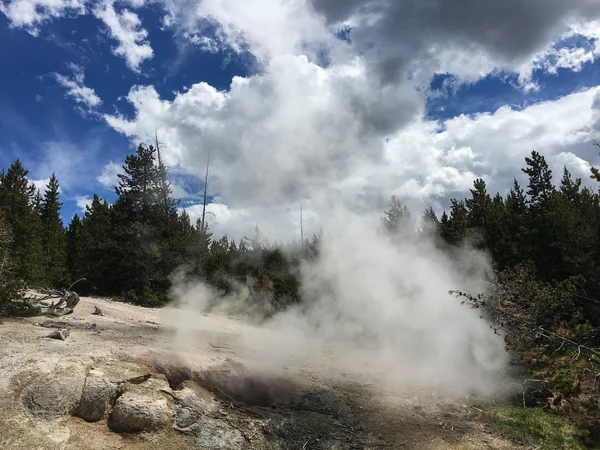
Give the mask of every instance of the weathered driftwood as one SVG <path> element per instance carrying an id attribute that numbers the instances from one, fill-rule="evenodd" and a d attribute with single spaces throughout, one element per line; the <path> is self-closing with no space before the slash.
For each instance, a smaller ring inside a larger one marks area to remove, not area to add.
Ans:
<path id="1" fill-rule="evenodd" d="M 41 307 L 41 314 L 56 317 L 71 314 L 79 302 L 80 299 L 77 293 L 71 290 L 75 284 L 86 279 L 82 278 L 75 282 L 66 290 L 52 290 L 46 289 L 38 291 L 45 296 L 37 300 Z M 52 302 L 49 306 L 43 301 L 57 297 L 59 299 L 57 303 Z"/>
<path id="2" fill-rule="evenodd" d="M 68 337 L 70 333 L 69 329 L 60 329 L 62 330 L 58 330 L 54 331 L 47 336 L 49 338 L 62 340 L 64 341 Z"/>
<path id="3" fill-rule="evenodd" d="M 48 328 L 66 329 L 67 328 L 71 329 L 96 330 L 97 326 L 95 323 L 90 323 L 86 322 L 82 323 L 78 322 L 74 322 L 55 320 L 48 320 L 41 323 L 36 323 L 37 326 Z"/>

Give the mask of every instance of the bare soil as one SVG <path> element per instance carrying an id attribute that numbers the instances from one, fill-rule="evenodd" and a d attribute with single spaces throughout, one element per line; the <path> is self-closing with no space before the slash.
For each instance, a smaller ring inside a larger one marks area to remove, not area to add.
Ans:
<path id="1" fill-rule="evenodd" d="M 401 391 L 380 385 L 371 379 L 338 371 L 320 370 L 320 358 L 335 358 L 331 354 L 315 355 L 315 359 L 297 358 L 291 364 L 265 369 L 260 357 L 240 352 L 244 340 L 269 339 L 264 331 L 233 318 L 198 314 L 193 339 L 185 338 L 185 345 L 172 327 L 173 311 L 144 308 L 104 299 L 83 297 L 72 315 L 55 319 L 43 317 L 23 318 L 3 318 L 0 329 L 0 449 L 184 449 L 205 448 L 202 440 L 173 426 L 154 431 L 127 435 L 115 433 L 108 428 L 106 420 L 90 423 L 68 414 L 51 420 L 33 417 L 23 404 L 23 394 L 35 380 L 54 374 L 84 378 L 91 369 L 98 369 L 116 381 L 154 374 L 165 376 L 175 397 L 184 387 L 194 386 L 216 405 L 217 415 L 229 429 L 237 429 L 245 442 L 240 448 L 323 449 L 514 449 L 527 448 L 495 434 L 479 417 L 479 413 L 459 400 L 443 400 L 429 392 Z M 68 328 L 71 332 L 65 341 L 47 338 L 54 326 Z M 102 309 L 104 316 L 91 315 L 96 306 Z M 216 424 L 205 424 L 205 432 Z"/>

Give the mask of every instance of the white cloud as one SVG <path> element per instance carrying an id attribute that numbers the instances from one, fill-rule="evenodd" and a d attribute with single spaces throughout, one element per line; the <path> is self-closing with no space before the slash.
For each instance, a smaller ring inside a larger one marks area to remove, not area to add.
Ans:
<path id="1" fill-rule="evenodd" d="M 2 0 L 0 3 L 0 10 L 8 19 L 11 27 L 24 28 L 33 35 L 38 35 L 40 25 L 54 18 L 62 17 L 71 14 L 80 15 L 86 13 L 86 0 Z"/>
<path id="2" fill-rule="evenodd" d="M 250 47 L 254 55 L 265 63 L 272 57 L 288 53 L 299 54 L 297 53 L 313 54 L 309 45 L 321 42 L 333 42 L 331 34 L 327 30 L 325 19 L 316 13 L 307 1 L 301 0 L 282 1 L 278 0 L 262 0 L 259 8 L 255 2 L 235 0 L 207 0 L 191 3 L 179 0 L 173 0 L 166 3 L 169 13 L 167 22 L 175 24 L 183 29 L 184 34 L 196 40 L 200 39 L 216 26 L 218 35 L 210 38 L 209 50 L 218 44 L 227 46 L 236 51 L 242 51 Z"/>
<path id="3" fill-rule="evenodd" d="M 85 212 L 87 206 L 91 205 L 93 198 L 88 196 L 81 196 L 77 195 L 79 196 L 75 196 L 75 199 L 77 207 L 82 211 L 80 212 Z"/>
<path id="4" fill-rule="evenodd" d="M 183 186 L 177 182 L 175 182 L 171 181 L 171 186 L 172 196 L 177 199 L 183 199 L 198 198 L 198 195 L 196 194 L 191 193 L 186 190 L 184 186 Z"/>
<path id="5" fill-rule="evenodd" d="M 103 102 L 94 90 L 84 85 L 84 73 L 82 68 L 71 63 L 70 68 L 74 74 L 72 78 L 56 73 L 54 75 L 58 83 L 68 90 L 66 95 L 72 98 L 79 104 L 84 106 L 88 111 L 100 105 Z"/>
<path id="6" fill-rule="evenodd" d="M 108 29 L 111 37 L 118 41 L 118 45 L 113 50 L 113 54 L 123 57 L 126 61 L 129 68 L 135 72 L 139 72 L 142 62 L 153 57 L 153 51 L 147 39 L 148 33 L 141 25 L 141 21 L 137 14 L 127 9 L 123 9 L 119 12 L 116 11 L 112 0 L 104 0 L 101 4 L 93 9 L 94 14 L 98 19 L 102 20 Z"/>
<path id="7" fill-rule="evenodd" d="M 592 104 L 600 88 L 594 88 L 518 110 L 505 106 L 492 113 L 456 117 L 440 123 L 422 119 L 424 97 L 406 84 L 382 86 L 372 79 L 362 61 L 322 68 L 301 57 L 289 55 L 273 58 L 262 73 L 249 78 L 234 78 L 229 92 L 220 92 L 205 83 L 196 84 L 170 101 L 161 99 L 152 86 L 133 88 L 127 98 L 137 112 L 133 120 L 117 115 L 105 117 L 108 124 L 134 141 L 148 141 L 153 137 L 156 122 L 161 124 L 161 140 L 169 144 L 163 152 L 168 165 L 203 178 L 208 147 L 212 149 L 209 185 L 211 192 L 220 192 L 222 206 L 213 229 L 238 237 L 250 233 L 255 222 L 273 239 L 290 240 L 298 227 L 297 209 L 302 200 L 312 200 L 308 213 L 323 218 L 333 204 L 343 204 L 352 210 L 377 218 L 391 194 L 401 195 L 416 210 L 429 204 L 444 205 L 449 196 L 466 195 L 475 177 L 485 177 L 492 191 L 505 190 L 524 165 L 524 158 L 534 149 L 541 151 L 558 171 L 566 163 L 579 177 L 590 149 L 595 114 Z M 318 230 L 319 220 L 307 228 L 307 234 Z M 197 216 L 197 207 L 188 210 Z"/>
<path id="8" fill-rule="evenodd" d="M 50 180 L 50 176 L 46 178 L 40 179 L 30 179 L 29 182 L 35 186 L 36 190 L 40 191 L 41 195 L 43 196 L 47 186 Z"/>
<path id="9" fill-rule="evenodd" d="M 206 83 L 197 83 L 166 101 L 152 85 L 132 87 L 127 97 L 135 111 L 135 117 L 114 114 L 103 116 L 110 126 L 136 143 L 152 141 L 158 123 L 166 162 L 173 169 L 203 178 L 208 147 L 212 149 L 209 188 L 221 195 L 215 207 L 215 228 L 239 236 L 250 232 L 254 222 L 278 239 L 288 240 L 297 226 L 296 212 L 301 201 L 306 201 L 308 217 L 323 217 L 335 202 L 375 218 L 391 194 L 402 195 L 417 209 L 429 202 L 444 204 L 448 197 L 467 192 L 474 177 L 484 177 L 493 189 L 505 189 L 533 148 L 546 154 L 553 168 L 566 164 L 581 172 L 586 169 L 588 143 L 599 123 L 592 106 L 596 88 L 516 111 L 507 106 L 490 113 L 456 117 L 441 123 L 423 120 L 427 88 L 434 73 L 454 74 L 452 89 L 490 74 L 518 73 L 522 89 L 532 92 L 541 88 L 531 74 L 540 67 L 550 73 L 561 68 L 577 71 L 596 58 L 600 47 L 597 0 L 490 0 L 483 9 L 474 2 L 433 2 L 426 8 L 414 8 L 409 1 L 377 0 L 266 0 L 258 10 L 255 4 L 242 0 L 164 1 L 163 6 L 167 14 L 164 25 L 176 27 L 179 34 L 210 53 L 229 48 L 239 52 L 251 51 L 262 65 L 255 76 L 233 78 L 229 91 L 219 91 Z M 139 72 L 142 63 L 154 55 L 139 15 L 123 7 L 138 8 L 146 4 L 141 0 L 120 3 L 104 0 L 91 10 L 104 23 L 117 43 L 113 53 L 123 57 L 132 70 Z M 73 98 L 85 105 L 100 100 L 76 78 L 61 80 Z M 111 162 L 104 167 L 98 181 L 108 188 L 118 183 L 119 166 Z M 350 43 L 338 40 L 333 33 L 345 25 L 351 25 Z M 185 194 L 179 185 L 173 185 L 179 194 Z M 197 205 L 188 209 L 197 215 Z"/>
<path id="10" fill-rule="evenodd" d="M 220 40 L 204 35 L 199 35 L 196 33 L 185 33 L 185 37 L 192 43 L 198 46 L 201 50 L 212 54 L 216 54 L 225 49 L 223 45 L 218 41 Z"/>
<path id="11" fill-rule="evenodd" d="M 600 91 L 598 87 L 569 95 L 554 101 L 542 102 L 521 110 L 515 110 L 507 106 L 503 107 L 492 113 L 479 114 L 472 117 L 460 116 L 443 122 L 443 131 L 437 132 L 438 124 L 424 121 L 413 125 L 393 138 L 387 150 L 390 176 L 404 181 L 400 184 L 400 191 L 405 185 L 412 190 L 412 196 L 427 201 L 436 196 L 443 197 L 455 192 L 467 193 L 474 177 L 485 177 L 491 190 L 505 192 L 514 176 L 524 179 L 519 169 L 524 166 L 524 158 L 534 150 L 540 151 L 547 159 L 559 179 L 564 164 L 576 175 L 585 179 L 589 171 L 589 164 L 582 158 L 592 156 L 593 152 L 590 141 L 595 136 L 591 130 L 594 114 L 593 104 L 594 98 Z"/>
<path id="12" fill-rule="evenodd" d="M 103 167 L 101 174 L 97 178 L 97 180 L 104 188 L 111 189 L 118 185 L 120 180 L 118 175 L 124 172 L 121 165 L 111 161 Z"/>
<path id="13" fill-rule="evenodd" d="M 89 188 L 89 180 L 93 178 L 93 172 L 95 168 L 93 163 L 96 159 L 102 147 L 100 141 L 96 139 L 89 139 L 85 141 L 77 144 L 67 141 L 47 141 L 41 146 L 39 156 L 40 157 L 38 165 L 31 168 L 32 174 L 46 183 L 49 176 L 54 172 L 58 179 L 61 189 L 64 189 L 67 195 L 73 195 L 83 188 Z M 86 148 L 85 152 L 80 149 Z"/>
<path id="14" fill-rule="evenodd" d="M 555 41 L 548 44 L 547 49 L 535 55 L 532 59 L 522 66 L 520 72 L 520 76 L 526 86 L 530 82 L 533 70 L 542 70 L 549 74 L 556 75 L 559 69 L 565 69 L 577 72 L 581 71 L 585 65 L 594 63 L 600 55 L 600 20 L 595 21 L 581 22 L 576 22 L 572 23 L 567 31 Z M 574 40 L 579 45 L 573 45 Z"/>
<path id="15" fill-rule="evenodd" d="M 207 149 L 212 148 L 211 170 L 212 188 L 221 193 L 229 206 L 278 203 L 292 197 L 301 198 L 321 184 L 348 176 L 359 166 L 382 160 L 382 135 L 393 132 L 422 113 L 422 96 L 407 86 L 373 86 L 360 62 L 324 69 L 309 62 L 306 58 L 288 55 L 273 59 L 264 73 L 247 79 L 234 78 L 229 92 L 220 92 L 205 83 L 195 84 L 187 92 L 178 94 L 172 102 L 161 100 L 153 87 L 135 87 L 127 97 L 135 108 L 137 116 L 133 121 L 120 116 L 104 116 L 112 127 L 138 141 L 149 141 L 153 135 L 156 122 L 161 124 L 161 140 L 169 144 L 165 152 L 166 163 L 199 174 L 204 173 Z"/>

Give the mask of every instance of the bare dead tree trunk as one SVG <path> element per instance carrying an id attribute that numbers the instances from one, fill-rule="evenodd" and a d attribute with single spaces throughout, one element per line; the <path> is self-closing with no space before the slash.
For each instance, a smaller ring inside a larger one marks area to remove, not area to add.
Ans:
<path id="1" fill-rule="evenodd" d="M 208 178 L 209 170 L 210 158 L 211 150 L 209 146 L 208 155 L 206 169 L 205 178 L 203 198 L 203 207 L 201 221 L 201 227 L 204 232 L 205 226 L 205 216 L 206 212 L 207 196 L 207 190 Z"/>
<path id="2" fill-rule="evenodd" d="M 303 206 L 301 202 L 300 209 L 300 223 L 301 241 L 301 248 L 304 249 L 304 242 L 303 223 Z"/>

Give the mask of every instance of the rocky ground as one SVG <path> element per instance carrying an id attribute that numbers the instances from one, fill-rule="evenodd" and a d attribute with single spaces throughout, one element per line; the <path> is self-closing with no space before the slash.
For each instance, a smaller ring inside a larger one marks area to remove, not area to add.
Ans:
<path id="1" fill-rule="evenodd" d="M 476 410 L 457 400 L 442 400 L 427 392 L 403 392 L 379 385 L 373 380 L 339 371 L 319 370 L 319 359 L 291 358 L 289 364 L 269 367 L 260 357 L 242 352 L 240 343 L 260 338 L 267 342 L 271 339 L 265 332 L 235 319 L 211 315 L 200 315 L 194 319 L 194 339 L 187 337 L 184 344 L 171 326 L 174 322 L 173 312 L 139 307 L 97 298 L 82 298 L 73 314 L 56 319 L 45 317 L 3 319 L 0 329 L 0 449 L 222 449 L 509 449 L 524 448 L 493 433 Z M 47 338 L 51 331 L 69 329 L 66 340 Z M 92 315 L 96 305 L 105 315 Z"/>

